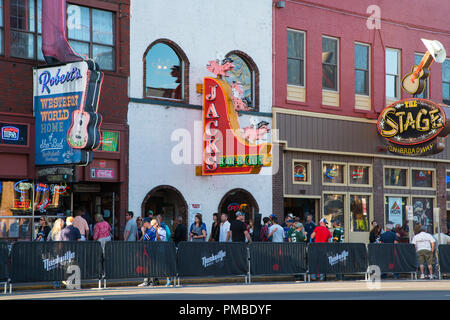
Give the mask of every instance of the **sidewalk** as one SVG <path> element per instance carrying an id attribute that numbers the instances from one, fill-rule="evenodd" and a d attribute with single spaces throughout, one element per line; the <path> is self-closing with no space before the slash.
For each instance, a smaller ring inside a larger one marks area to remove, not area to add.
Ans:
<path id="1" fill-rule="evenodd" d="M 240 277 L 231 277 L 209 278 L 180 278 L 180 285 L 199 284 L 229 283 L 244 283 L 246 279 L 242 276 Z M 38 283 L 14 283 L 12 286 L 12 291 L 37 290 L 51 289 L 60 290 L 66 289 L 62 283 L 60 288 L 56 288 L 52 282 L 40 282 Z M 141 277 L 136 279 L 106 280 L 106 287 L 117 287 L 136 286 L 144 281 Z M 290 281 L 295 281 L 294 276 L 251 276 L 251 282 L 267 282 Z M 88 288 L 99 288 L 99 280 L 84 280 L 80 282 L 83 289 Z M 166 278 L 158 278 L 160 282 L 159 287 L 164 287 L 166 283 Z M 0 288 L 0 294 L 3 294 L 3 284 Z M 100 285 L 103 289 L 103 280 Z"/>

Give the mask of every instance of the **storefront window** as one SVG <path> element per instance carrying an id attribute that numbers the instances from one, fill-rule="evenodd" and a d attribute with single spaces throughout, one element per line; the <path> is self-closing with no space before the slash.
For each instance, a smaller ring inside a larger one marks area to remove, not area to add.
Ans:
<path id="1" fill-rule="evenodd" d="M 450 171 L 447 171 L 446 174 L 446 189 L 449 190 L 450 190 Z"/>
<path id="2" fill-rule="evenodd" d="M 344 172 L 345 168 L 345 165 L 341 164 L 324 164 L 323 167 L 323 183 L 336 184 L 344 184 L 345 182 L 345 176 Z"/>
<path id="3" fill-rule="evenodd" d="M 350 195 L 351 229 L 352 232 L 370 232 L 369 226 L 370 214 L 370 196 L 360 195 Z"/>
<path id="4" fill-rule="evenodd" d="M 420 226 L 424 226 L 427 228 L 427 232 L 433 234 L 433 198 L 427 198 L 413 197 L 412 200 L 413 205 L 414 223 L 414 230 Z"/>
<path id="5" fill-rule="evenodd" d="M 330 225 L 332 220 L 339 220 L 342 226 L 344 225 L 345 199 L 345 195 L 335 194 L 324 194 L 324 216 Z"/>
<path id="6" fill-rule="evenodd" d="M 309 162 L 298 161 L 294 161 L 293 166 L 293 179 L 294 183 L 310 183 L 310 179 L 309 174 L 310 176 L 310 171 Z"/>
<path id="7" fill-rule="evenodd" d="M 233 61 L 234 69 L 229 71 L 228 70 L 229 76 L 224 78 L 227 82 L 232 86 L 237 85 L 241 88 L 239 89 L 235 89 L 238 96 L 251 111 L 255 111 L 255 98 L 254 81 L 255 75 L 249 64 L 240 56 L 237 54 L 233 53 L 226 56 Z"/>
<path id="8" fill-rule="evenodd" d="M 433 184 L 434 174 L 433 176 L 434 171 L 430 170 L 412 170 L 412 185 L 413 187 L 422 188 L 433 188 L 434 182 Z"/>
<path id="9" fill-rule="evenodd" d="M 385 168 L 385 184 L 386 186 L 399 187 L 407 187 L 407 169 L 395 168 Z"/>
<path id="10" fill-rule="evenodd" d="M 66 184 L 56 184 L 34 183 L 29 180 L 22 180 L 18 181 L 0 181 L 0 239 L 19 240 L 31 240 L 33 236 L 33 218 L 43 215 L 52 217 L 70 215 L 71 212 L 70 189 Z M 38 220 L 36 220 L 34 227 L 38 226 Z"/>
<path id="11" fill-rule="evenodd" d="M 368 166 L 364 166 L 350 165 L 349 168 L 349 178 L 350 184 L 365 185 L 369 185 L 370 183 L 370 167 Z"/>
<path id="12" fill-rule="evenodd" d="M 386 220 L 386 224 L 391 224 L 395 227 L 398 225 L 402 226 L 406 220 L 406 215 L 407 197 L 385 197 L 385 208 Z"/>

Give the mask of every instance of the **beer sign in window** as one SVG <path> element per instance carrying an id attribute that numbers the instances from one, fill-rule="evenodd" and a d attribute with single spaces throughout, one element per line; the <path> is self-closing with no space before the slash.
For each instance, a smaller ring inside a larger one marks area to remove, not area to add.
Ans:
<path id="1" fill-rule="evenodd" d="M 417 188 L 433 188 L 434 184 L 434 171 L 425 169 L 419 170 L 421 169 L 415 170 L 413 168 L 412 173 L 412 187 Z"/>
<path id="2" fill-rule="evenodd" d="M 356 165 L 349 165 L 349 184 L 361 185 L 366 186 L 371 184 L 370 171 L 370 166 Z"/>
<path id="3" fill-rule="evenodd" d="M 293 164 L 293 182 L 298 184 L 305 183 L 309 183 L 311 182 L 310 177 L 310 162 L 306 161 L 294 161 Z"/>
<path id="4" fill-rule="evenodd" d="M 345 184 L 345 164 L 325 163 L 323 165 L 323 183 L 326 184 Z"/>

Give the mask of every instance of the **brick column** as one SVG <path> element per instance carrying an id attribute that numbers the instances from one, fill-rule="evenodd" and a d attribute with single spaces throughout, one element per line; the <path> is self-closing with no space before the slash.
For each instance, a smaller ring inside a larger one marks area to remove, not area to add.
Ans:
<path id="1" fill-rule="evenodd" d="M 444 226 L 446 231 L 447 222 L 446 199 L 447 201 L 446 180 L 446 165 L 443 163 L 437 163 L 436 168 L 436 183 L 437 191 L 436 189 L 437 201 L 437 207 L 440 208 L 440 220 L 441 228 Z"/>
<path id="2" fill-rule="evenodd" d="M 273 169 L 277 169 L 277 165 L 279 169 L 275 172 L 273 172 L 273 181 L 272 186 L 273 202 L 272 213 L 276 215 L 280 224 L 284 221 L 284 204 L 283 181 L 284 168 L 283 157 L 283 146 L 278 144 L 273 144 L 272 148 L 273 162 Z"/>
<path id="3" fill-rule="evenodd" d="M 383 181 L 384 177 L 383 166 L 383 162 L 384 162 L 382 158 L 374 158 L 373 165 L 373 197 L 374 219 L 378 224 L 384 228 L 384 212 L 385 208 L 384 201 L 384 185 Z"/>

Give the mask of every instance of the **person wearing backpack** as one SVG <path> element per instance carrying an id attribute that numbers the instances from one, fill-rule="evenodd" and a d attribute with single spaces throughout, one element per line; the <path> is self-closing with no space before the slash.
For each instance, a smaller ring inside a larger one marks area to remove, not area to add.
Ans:
<path id="1" fill-rule="evenodd" d="M 269 228 L 270 219 L 268 217 L 264 217 L 263 219 L 263 223 L 264 223 L 262 227 L 261 227 L 259 239 L 260 242 L 268 242 Z"/>
<path id="2" fill-rule="evenodd" d="M 165 224 L 163 220 L 163 216 L 159 213 L 157 215 L 157 219 L 159 223 L 159 224 L 163 229 L 164 227 L 165 233 L 166 231 L 166 236 L 165 241 L 171 241 L 171 233 L 169 227 Z"/>

